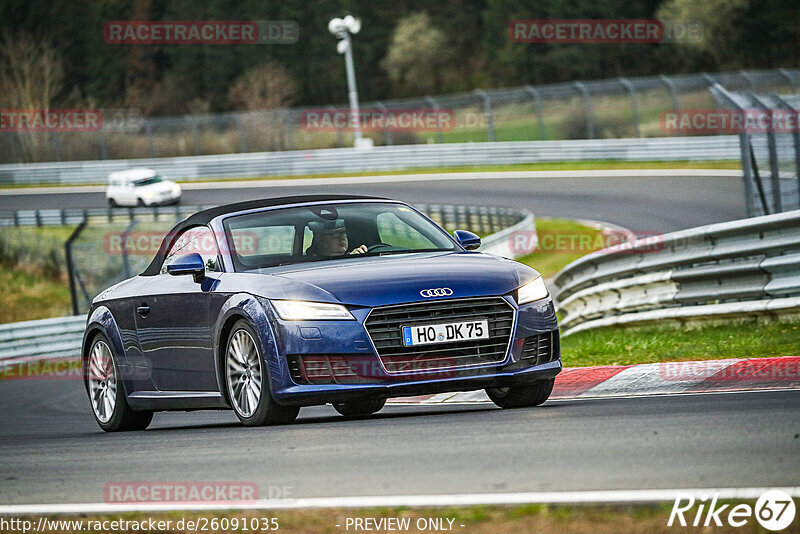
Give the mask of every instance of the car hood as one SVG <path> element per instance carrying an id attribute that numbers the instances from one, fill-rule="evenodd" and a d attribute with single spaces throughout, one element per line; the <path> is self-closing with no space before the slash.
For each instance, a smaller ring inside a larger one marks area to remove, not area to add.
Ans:
<path id="1" fill-rule="evenodd" d="M 506 294 L 539 275 L 536 271 L 522 264 L 491 255 L 479 253 L 428 253 L 422 254 L 388 256 L 327 262 L 324 266 L 320 264 L 305 264 L 274 275 L 284 280 L 282 296 L 261 295 L 270 298 L 287 298 L 289 293 L 296 295 L 289 298 L 340 302 L 346 304 L 372 307 L 376 306 L 423 300 L 420 292 L 427 289 L 448 288 L 453 292 L 430 298 L 455 298 Z"/>

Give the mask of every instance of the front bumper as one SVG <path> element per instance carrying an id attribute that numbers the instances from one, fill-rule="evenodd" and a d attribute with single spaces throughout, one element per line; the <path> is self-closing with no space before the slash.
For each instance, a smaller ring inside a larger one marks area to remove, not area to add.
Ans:
<path id="1" fill-rule="evenodd" d="M 562 371 L 562 362 L 558 359 L 551 362 L 517 371 L 498 371 L 485 375 L 447 379 L 421 380 L 383 384 L 296 385 L 287 387 L 276 397 L 281 404 L 304 406 L 340 402 L 361 399 L 398 397 L 478 390 L 488 388 L 512 386 L 553 378 Z"/>
<path id="2" fill-rule="evenodd" d="M 551 298 L 518 307 L 511 296 L 503 297 L 514 310 L 514 319 L 507 350 L 502 360 L 484 364 L 432 369 L 423 365 L 405 372 L 388 372 L 364 325 L 371 309 L 350 309 L 357 321 L 281 321 L 272 314 L 272 329 L 275 334 L 276 359 L 270 369 L 272 394 L 279 403 L 289 405 L 314 405 L 358 399 L 420 395 L 508 386 L 553 378 L 562 370 L 557 320 Z M 329 380 L 309 380 L 308 361 L 328 368 Z M 550 344 L 546 355 L 530 355 L 529 342 L 540 337 L 548 339 Z M 347 372 L 338 374 L 337 366 Z"/>

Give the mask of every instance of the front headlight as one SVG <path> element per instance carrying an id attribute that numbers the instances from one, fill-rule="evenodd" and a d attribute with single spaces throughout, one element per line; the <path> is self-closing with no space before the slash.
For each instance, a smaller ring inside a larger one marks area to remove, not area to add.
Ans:
<path id="1" fill-rule="evenodd" d="M 518 304 L 524 304 L 542 299 L 548 296 L 548 290 L 542 277 L 541 276 L 522 286 L 518 290 Z"/>
<path id="2" fill-rule="evenodd" d="M 181 190 L 180 186 L 176 183 L 172 185 L 172 192 L 175 193 L 180 193 L 181 191 Z"/>
<path id="3" fill-rule="evenodd" d="M 304 320 L 355 320 L 352 314 L 342 305 L 325 303 L 284 300 L 271 300 L 272 303 L 280 317 L 285 320 L 297 321 Z"/>

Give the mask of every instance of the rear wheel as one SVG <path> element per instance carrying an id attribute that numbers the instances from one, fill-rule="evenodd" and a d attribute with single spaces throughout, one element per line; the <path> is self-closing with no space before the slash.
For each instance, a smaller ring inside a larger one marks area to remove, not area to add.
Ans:
<path id="1" fill-rule="evenodd" d="M 549 397 L 552 391 L 554 384 L 554 379 L 536 381 L 529 384 L 500 388 L 487 388 L 486 392 L 490 399 L 498 406 L 502 408 L 510 408 L 531 407 L 539 405 L 545 402 Z"/>
<path id="2" fill-rule="evenodd" d="M 85 367 L 84 374 L 94 415 L 99 426 L 106 431 L 145 430 L 153 419 L 153 411 L 133 411 L 128 404 L 125 395 L 118 364 L 108 341 L 103 334 L 98 334 L 93 340 Z"/>
<path id="3" fill-rule="evenodd" d="M 258 426 L 290 423 L 296 419 L 300 407 L 283 406 L 277 403 L 270 394 L 266 367 L 256 340 L 258 336 L 246 320 L 240 320 L 234 325 L 228 338 L 225 355 L 226 383 L 228 398 L 233 409 L 242 424 L 249 426 Z"/>
<path id="4" fill-rule="evenodd" d="M 355 417 L 371 415 L 381 410 L 384 406 L 386 402 L 386 399 L 361 399 L 363 400 L 358 400 L 341 403 L 334 403 L 333 406 L 337 412 L 346 417 Z"/>
<path id="5" fill-rule="evenodd" d="M 112 197 L 108 199 L 108 204 L 109 208 L 113 208 L 111 209 L 118 207 L 116 200 Z"/>
<path id="6" fill-rule="evenodd" d="M 136 206 L 139 207 L 145 207 L 145 204 L 142 198 L 138 198 Z"/>

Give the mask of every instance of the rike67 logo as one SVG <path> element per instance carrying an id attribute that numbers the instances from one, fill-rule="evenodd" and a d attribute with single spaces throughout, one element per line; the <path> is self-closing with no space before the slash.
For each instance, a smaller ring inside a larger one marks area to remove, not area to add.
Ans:
<path id="1" fill-rule="evenodd" d="M 746 525 L 754 518 L 761 527 L 770 531 L 780 531 L 785 529 L 793 523 L 796 513 L 796 506 L 791 496 L 782 490 L 773 489 L 767 491 L 760 496 L 754 506 L 742 503 L 738 504 L 723 504 L 719 502 L 719 494 L 714 494 L 709 502 L 709 495 L 703 495 L 697 499 L 691 493 L 679 493 L 676 498 L 666 526 L 719 527 L 726 525 L 733 527 L 741 527 Z"/>

